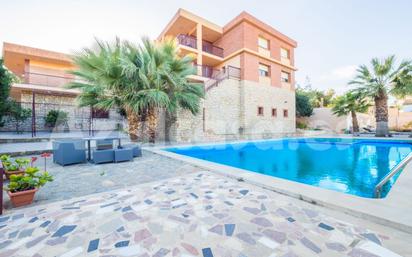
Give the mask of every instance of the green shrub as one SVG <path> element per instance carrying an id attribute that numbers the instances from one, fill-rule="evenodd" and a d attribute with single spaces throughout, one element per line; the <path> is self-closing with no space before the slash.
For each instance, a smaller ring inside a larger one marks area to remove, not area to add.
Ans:
<path id="1" fill-rule="evenodd" d="M 296 127 L 299 129 L 307 129 L 308 127 L 308 125 L 306 123 L 299 121 L 296 122 Z"/>
<path id="2" fill-rule="evenodd" d="M 50 128 L 53 128 L 63 124 L 67 123 L 68 119 L 68 113 L 60 110 L 50 110 L 47 114 L 45 118 L 45 125 Z"/>
<path id="3" fill-rule="evenodd" d="M 43 174 L 38 174 L 39 170 L 37 167 L 28 167 L 25 172 L 25 174 L 13 175 L 10 176 L 10 182 L 8 186 L 7 185 L 6 190 L 12 192 L 12 193 L 30 190 L 44 186 L 47 182 L 49 182 L 53 181 L 53 177 L 46 172 L 41 173 Z"/>

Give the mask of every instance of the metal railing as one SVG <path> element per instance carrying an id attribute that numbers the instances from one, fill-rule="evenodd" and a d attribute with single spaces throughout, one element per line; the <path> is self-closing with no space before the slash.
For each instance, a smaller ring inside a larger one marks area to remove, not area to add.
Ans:
<path id="1" fill-rule="evenodd" d="M 218 47 L 207 41 L 203 41 L 202 44 L 202 50 L 208 53 L 221 57 L 223 57 L 223 48 Z"/>
<path id="2" fill-rule="evenodd" d="M 399 163 L 375 186 L 374 192 L 375 198 L 381 198 L 382 189 L 385 184 L 389 182 L 389 180 L 402 170 L 412 159 L 412 153 L 411 153 Z"/>
<path id="3" fill-rule="evenodd" d="M 207 91 L 216 86 L 222 81 L 226 79 L 232 78 L 233 79 L 239 79 L 240 81 L 241 75 L 240 68 L 234 67 L 229 65 L 227 66 L 222 68 L 222 70 L 217 73 L 208 81 L 206 81 L 205 86 L 205 91 Z"/>
<path id="4" fill-rule="evenodd" d="M 182 34 L 179 34 L 177 37 L 179 44 L 187 46 L 193 48 L 197 49 L 197 41 L 196 37 L 191 36 Z"/>
<path id="5" fill-rule="evenodd" d="M 223 48 L 218 47 L 214 45 L 210 42 L 203 40 L 202 43 L 202 50 L 205 52 L 221 57 L 223 57 Z M 179 44 L 187 46 L 192 48 L 197 49 L 197 38 L 193 36 L 181 34 L 180 33 L 177 37 Z"/>
<path id="6" fill-rule="evenodd" d="M 25 72 L 23 76 L 23 79 L 24 83 L 29 84 L 37 85 L 50 86 L 54 86 L 61 87 L 71 82 L 76 81 L 77 81 L 73 76 L 69 74 L 65 76 L 46 74 L 30 72 Z"/>
<path id="7" fill-rule="evenodd" d="M 193 66 L 197 69 L 197 73 L 196 74 L 203 77 L 211 78 L 219 72 L 221 71 L 217 69 L 214 69 L 212 66 L 202 65 L 193 64 Z"/>

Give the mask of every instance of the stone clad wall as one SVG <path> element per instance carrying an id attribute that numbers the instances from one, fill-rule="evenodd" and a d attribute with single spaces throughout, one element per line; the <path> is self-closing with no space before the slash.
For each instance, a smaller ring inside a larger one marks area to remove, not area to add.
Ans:
<path id="1" fill-rule="evenodd" d="M 277 137 L 295 133 L 295 92 L 287 88 L 282 88 L 265 85 L 250 81 L 241 81 L 234 79 L 228 79 L 221 82 L 218 86 L 211 89 L 207 92 L 205 100 L 202 103 L 202 110 L 195 116 L 187 111 L 181 111 L 178 115 L 178 120 L 172 134 L 172 139 L 179 142 L 196 142 L 216 140 L 255 139 Z M 258 116 L 257 112 L 258 105 L 264 107 L 264 116 Z M 271 108 L 277 108 L 277 117 L 272 117 Z M 287 109 L 289 114 L 287 118 L 283 118 L 283 109 Z"/>

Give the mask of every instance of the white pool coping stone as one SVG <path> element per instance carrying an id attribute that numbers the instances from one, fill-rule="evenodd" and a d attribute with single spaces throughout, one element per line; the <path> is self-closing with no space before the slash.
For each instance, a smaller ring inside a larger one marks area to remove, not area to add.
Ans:
<path id="1" fill-rule="evenodd" d="M 207 169 L 213 172 L 255 185 L 308 202 L 342 212 L 400 230 L 412 234 L 412 162 L 406 166 L 385 198 L 377 199 L 365 198 L 330 190 L 293 181 L 261 174 L 243 169 L 233 167 L 178 154 L 164 150 L 165 148 L 195 146 L 236 143 L 237 142 L 216 142 L 212 143 L 191 145 L 174 145 L 151 147 L 145 147 L 144 149 L 152 152 L 158 154 L 182 161 Z M 386 141 L 409 141 L 408 139 L 402 138 L 384 138 L 356 137 L 340 137 L 343 139 L 358 139 Z M 250 142 L 267 141 L 265 140 L 254 140 L 252 141 L 236 141 L 240 143 L 245 142 Z M 271 139 L 269 140 L 299 139 L 297 138 L 282 138 L 280 139 Z M 312 138 L 327 138 L 327 136 L 309 137 Z"/>

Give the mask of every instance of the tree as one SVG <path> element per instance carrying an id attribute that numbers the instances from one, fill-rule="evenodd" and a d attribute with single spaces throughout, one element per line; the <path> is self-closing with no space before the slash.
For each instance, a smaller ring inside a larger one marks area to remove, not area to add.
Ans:
<path id="1" fill-rule="evenodd" d="M 368 99 L 361 95 L 357 92 L 353 92 L 349 91 L 343 95 L 336 97 L 332 105 L 332 111 L 335 115 L 339 116 L 345 116 L 349 114 L 351 115 L 352 123 L 352 129 L 354 133 L 359 132 L 359 126 L 357 117 L 356 113 L 366 113 L 370 106 L 371 106 Z"/>
<path id="2" fill-rule="evenodd" d="M 82 81 L 73 81 L 66 86 L 69 88 L 81 89 L 81 93 L 77 99 L 80 106 L 88 106 L 100 108 L 106 110 L 115 107 L 126 110 L 125 111 L 128 122 L 129 136 L 132 141 L 138 141 L 138 132 L 140 124 L 140 108 L 134 100 L 140 89 L 140 85 L 129 79 L 125 75 L 123 71 L 122 60 L 124 52 L 124 48 L 118 38 L 114 44 L 96 40 L 96 46 L 94 49 L 86 48 L 76 55 L 73 59 L 78 68 L 77 70 L 70 72 Z"/>
<path id="3" fill-rule="evenodd" d="M 1 128 L 4 124 L 3 120 L 3 116 L 5 116 L 7 111 L 9 108 L 9 104 L 10 100 L 9 97 L 11 84 L 12 84 L 14 79 L 12 74 L 6 68 L 3 63 L 3 59 L 0 59 L 0 126 Z"/>
<path id="4" fill-rule="evenodd" d="M 194 58 L 189 55 L 183 57 L 179 57 L 177 44 L 175 40 L 166 39 L 162 43 L 159 50 L 166 56 L 168 70 L 164 78 L 166 86 L 166 90 L 170 100 L 170 103 L 166 109 L 165 130 L 165 139 L 168 143 L 170 140 L 170 131 L 177 119 L 177 111 L 180 109 L 189 110 L 194 116 L 200 111 L 200 101 L 204 96 L 203 84 L 189 82 L 188 76 L 196 74 L 196 69 L 192 64 Z"/>
<path id="5" fill-rule="evenodd" d="M 313 108 L 310 102 L 310 98 L 305 94 L 299 91 L 297 91 L 296 94 L 296 116 L 299 117 L 308 117 L 312 115 L 313 113 Z"/>
<path id="6" fill-rule="evenodd" d="M 166 142 L 170 140 L 170 130 L 176 119 L 177 110 L 181 108 L 188 110 L 194 114 L 198 113 L 200 106 L 200 100 L 203 96 L 203 88 L 201 84 L 188 82 L 188 76 L 197 73 L 192 65 L 193 58 L 189 56 L 178 57 L 178 49 L 175 41 L 167 39 L 157 44 L 147 38 L 143 38 L 141 47 L 136 48 L 129 44 L 127 45 L 128 52 L 127 57 L 124 61 L 124 70 L 129 79 L 133 80 L 142 85 L 142 89 L 138 98 L 135 100 L 139 102 L 139 107 L 147 113 L 149 129 L 149 141 L 154 143 L 155 137 L 155 131 L 157 124 L 157 119 L 155 110 L 161 108 L 166 110 L 165 133 Z"/>
<path id="7" fill-rule="evenodd" d="M 24 122 L 27 119 L 31 116 L 31 109 L 21 107 L 21 105 L 15 101 L 14 100 L 10 100 L 8 103 L 8 110 L 6 114 L 14 120 L 16 127 L 16 132 L 19 133 L 20 131 L 20 123 Z"/>
<path id="8" fill-rule="evenodd" d="M 187 56 L 180 58 L 175 41 L 167 40 L 157 43 L 142 37 L 142 44 L 136 45 L 126 41 L 122 42 L 118 40 L 113 44 L 97 41 L 97 50 L 85 49 L 73 59 L 79 68 L 79 69 L 71 73 L 83 80 L 83 82 L 72 82 L 67 87 L 80 89 L 82 92 L 78 99 L 81 106 L 91 106 L 107 110 L 114 107 L 125 111 L 129 124 L 129 133 L 132 140 L 136 140 L 141 121 L 147 121 L 149 129 L 149 142 L 155 142 L 157 122 L 157 110 L 164 109 L 170 115 L 174 115 L 179 108 L 189 109 L 194 114 L 199 111 L 199 103 L 203 93 L 203 89 L 200 84 L 190 83 L 187 79 L 188 75 L 196 74 L 191 64 L 193 59 Z"/>
<path id="9" fill-rule="evenodd" d="M 357 74 L 353 80 L 348 83 L 351 85 L 356 85 L 359 92 L 363 95 L 371 97 L 374 101 L 375 107 L 376 129 L 376 136 L 386 136 L 389 134 L 388 123 L 388 95 L 393 95 L 402 97 L 412 93 L 412 65 L 411 61 L 402 61 L 397 67 L 395 64 L 395 56 L 390 56 L 382 60 L 374 57 L 371 61 L 371 67 L 367 67 L 366 65 L 361 65 L 357 70 Z"/>

